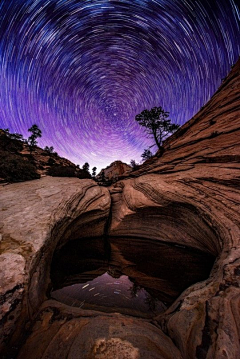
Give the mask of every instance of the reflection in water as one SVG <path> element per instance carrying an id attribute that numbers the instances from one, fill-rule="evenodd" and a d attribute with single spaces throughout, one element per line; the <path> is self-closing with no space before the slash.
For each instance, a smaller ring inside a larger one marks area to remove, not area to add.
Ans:
<path id="1" fill-rule="evenodd" d="M 126 275 L 122 275 L 118 278 L 114 278 L 106 272 L 104 274 L 88 282 L 80 284 L 74 284 L 52 292 L 51 297 L 69 305 L 85 308 L 89 307 L 93 308 L 106 307 L 112 310 L 118 311 L 119 308 L 126 308 L 135 311 L 157 313 L 165 309 L 165 308 L 160 301 L 154 298 L 144 289 L 132 283 Z"/>
<path id="2" fill-rule="evenodd" d="M 89 309 L 129 313 L 133 315 L 139 315 L 139 312 L 148 315 L 158 314 L 171 304 L 184 289 L 196 282 L 207 278 L 214 261 L 214 257 L 199 251 L 164 244 L 158 241 L 133 238 L 110 238 L 111 250 L 110 260 L 103 238 L 92 238 L 90 239 L 82 239 L 70 242 L 57 252 L 55 254 L 52 261 L 51 276 L 53 286 L 51 297 L 68 305 Z"/>

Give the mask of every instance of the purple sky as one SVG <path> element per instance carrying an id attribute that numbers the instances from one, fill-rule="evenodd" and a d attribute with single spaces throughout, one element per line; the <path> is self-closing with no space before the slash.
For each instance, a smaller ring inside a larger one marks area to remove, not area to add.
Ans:
<path id="1" fill-rule="evenodd" d="M 91 167 L 97 166 L 98 171 L 115 160 L 121 160 L 129 163 L 132 158 L 140 162 L 142 151 L 154 142 L 146 136 L 134 117 L 143 110 L 159 106 L 170 112 L 170 119 L 181 125 L 191 118 L 211 97 L 240 55 L 239 9 L 233 0 L 39 0 L 1 0 L 0 9 L 0 77 L 1 81 L 0 96 L 0 128 L 9 128 L 11 132 L 19 132 L 28 137 L 27 129 L 35 123 L 41 128 L 44 137 L 38 142 L 40 146 L 52 145 L 59 154 L 82 166 L 85 161 L 89 162 Z"/>

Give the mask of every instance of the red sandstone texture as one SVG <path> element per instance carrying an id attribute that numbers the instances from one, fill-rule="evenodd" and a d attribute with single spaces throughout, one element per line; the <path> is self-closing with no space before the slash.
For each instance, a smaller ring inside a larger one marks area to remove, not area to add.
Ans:
<path id="1" fill-rule="evenodd" d="M 103 235 L 106 221 L 109 215 L 110 203 L 110 196 L 108 190 L 99 186 L 92 180 L 82 180 L 75 178 L 55 178 L 47 176 L 38 180 L 0 186 L 0 212 L 1 216 L 0 225 L 0 286 L 1 305 L 0 310 L 1 321 L 0 334 L 0 351 L 11 352 L 12 344 L 8 341 L 12 336 L 12 343 L 16 342 L 24 331 L 26 323 L 30 324 L 42 302 L 47 298 L 46 293 L 49 282 L 50 266 L 53 253 L 57 246 L 61 247 L 65 242 L 75 238 L 88 237 L 94 233 L 98 236 Z"/>
<path id="2" fill-rule="evenodd" d="M 125 179 L 112 186 L 112 220 L 110 230 L 111 236 L 123 236 L 127 234 L 131 236 L 146 237 L 196 248 L 218 256 L 209 278 L 188 288 L 165 313 L 158 317 L 157 320 L 164 332 L 172 338 L 184 358 L 240 358 L 240 333 L 240 276 L 240 214 L 240 100 L 240 59 L 217 92 L 201 111 L 165 142 L 165 151 L 162 157 L 157 157 L 147 162 L 137 171 L 132 174 L 135 178 Z"/>
<path id="3" fill-rule="evenodd" d="M 104 174 L 105 179 L 110 180 L 116 180 L 121 176 L 124 174 L 127 174 L 132 171 L 132 167 L 120 161 L 114 161 L 114 162 L 104 169 L 103 168 L 97 177 L 97 178 L 101 179 L 102 174 Z"/>
<path id="4" fill-rule="evenodd" d="M 1 336 L 3 347 L 9 351 L 25 328 L 30 329 L 29 336 L 19 352 L 19 358 L 132 358 L 235 359 L 240 357 L 240 243 L 240 190 L 240 121 L 240 60 L 213 97 L 198 114 L 165 142 L 165 153 L 160 157 L 156 156 L 126 178 L 110 187 L 111 200 L 108 189 L 97 186 L 93 181 L 72 179 L 44 179 L 1 187 L 1 249 L 0 256 L 2 295 L 1 312 L 3 323 Z M 128 236 L 152 239 L 183 246 L 192 247 L 216 256 L 216 260 L 208 279 L 187 288 L 164 313 L 150 320 L 133 318 L 118 314 L 109 314 L 70 308 L 53 301 L 44 301 L 49 275 L 49 267 L 54 249 L 75 238 L 106 234 L 107 229 L 114 246 L 114 237 Z"/>

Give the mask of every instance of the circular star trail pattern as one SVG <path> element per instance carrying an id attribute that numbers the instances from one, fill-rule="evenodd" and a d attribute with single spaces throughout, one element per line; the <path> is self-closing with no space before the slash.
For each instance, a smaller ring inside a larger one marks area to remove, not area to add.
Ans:
<path id="1" fill-rule="evenodd" d="M 73 0 L 1 0 L 0 11 L 0 77 L 1 81 L 0 96 L 0 124 L 2 128 L 8 128 L 13 132 L 22 132 L 26 138 L 29 134 L 27 130 L 34 122 L 42 129 L 43 137 L 39 142 L 42 146 L 53 146 L 58 153 L 81 165 L 87 160 L 91 166 L 97 165 L 98 169 L 118 159 L 129 162 L 131 158 L 139 161 L 141 152 L 153 143 L 135 121 L 135 116 L 143 110 L 159 106 L 170 112 L 171 120 L 181 125 L 188 120 L 209 100 L 240 54 L 239 25 L 239 10 L 234 0 Z"/>

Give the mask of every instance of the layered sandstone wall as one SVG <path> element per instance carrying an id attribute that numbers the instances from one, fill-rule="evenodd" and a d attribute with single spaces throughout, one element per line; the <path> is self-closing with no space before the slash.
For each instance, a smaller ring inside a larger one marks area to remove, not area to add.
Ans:
<path id="1" fill-rule="evenodd" d="M 180 350 L 183 358 L 229 358 L 234 359 L 240 357 L 240 328 L 239 324 L 240 308 L 240 190 L 240 59 L 230 74 L 210 101 L 197 115 L 166 141 L 164 155 L 149 161 L 133 174 L 135 178 L 126 179 L 117 183 L 111 188 L 112 202 L 112 220 L 110 230 L 111 236 L 121 236 L 126 235 L 151 238 L 180 245 L 197 248 L 217 256 L 212 272 L 207 280 L 196 284 L 187 289 L 166 312 L 157 319 L 165 333 L 169 335 Z"/>

